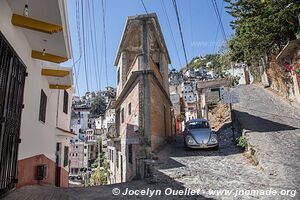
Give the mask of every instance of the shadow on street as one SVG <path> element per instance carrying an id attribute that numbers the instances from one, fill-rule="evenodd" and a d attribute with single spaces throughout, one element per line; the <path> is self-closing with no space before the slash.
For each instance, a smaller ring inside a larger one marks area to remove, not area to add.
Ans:
<path id="1" fill-rule="evenodd" d="M 291 126 L 284 124 L 283 124 L 269 120 L 256 116 L 250 114 L 246 112 L 242 112 L 240 111 L 234 110 L 234 116 L 238 118 L 240 123 L 242 124 L 243 129 L 249 130 L 255 132 L 270 132 L 274 133 L 275 132 L 282 131 L 295 130 L 299 128 Z"/>

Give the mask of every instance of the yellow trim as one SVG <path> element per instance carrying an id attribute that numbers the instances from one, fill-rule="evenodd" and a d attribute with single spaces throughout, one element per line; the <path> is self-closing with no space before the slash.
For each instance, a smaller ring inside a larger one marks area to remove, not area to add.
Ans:
<path id="1" fill-rule="evenodd" d="M 33 58 L 46 61 L 57 63 L 61 63 L 66 61 L 68 60 L 67 58 L 54 55 L 45 53 L 45 55 L 42 54 L 44 53 L 37 51 L 33 50 L 31 55 L 32 57 Z"/>
<path id="2" fill-rule="evenodd" d="M 65 70 L 53 69 L 43 69 L 42 68 L 41 75 L 48 76 L 60 77 L 64 77 L 70 74 L 70 71 Z"/>
<path id="3" fill-rule="evenodd" d="M 49 88 L 52 89 L 61 89 L 65 90 L 70 88 L 72 86 L 70 85 L 61 85 L 55 84 L 57 85 L 51 84 L 49 84 Z"/>
<path id="4" fill-rule="evenodd" d="M 50 34 L 61 32 L 63 28 L 61 26 L 49 23 L 37 20 L 27 17 L 15 14 L 12 15 L 11 23 L 16 26 L 29 29 L 36 31 L 37 31 Z"/>

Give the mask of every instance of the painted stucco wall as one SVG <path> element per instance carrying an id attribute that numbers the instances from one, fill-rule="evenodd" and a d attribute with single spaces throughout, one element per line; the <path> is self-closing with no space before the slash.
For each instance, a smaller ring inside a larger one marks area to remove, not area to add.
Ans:
<path id="1" fill-rule="evenodd" d="M 49 89 L 49 84 L 46 78 L 41 76 L 41 68 L 55 65 L 55 64 L 38 60 L 31 59 L 31 52 L 32 50 L 22 29 L 14 26 L 11 23 L 12 12 L 6 0 L 0 2 L 0 30 L 21 59 L 27 67 L 28 76 L 25 81 L 24 98 L 24 108 L 22 115 L 20 134 L 21 142 L 19 146 L 18 160 L 18 171 L 19 173 L 20 185 L 28 183 L 35 183 L 34 178 L 36 171 L 36 165 L 41 164 L 45 162 L 49 164 L 49 178 L 52 179 L 46 182 L 53 185 L 53 176 L 55 176 L 54 170 L 52 169 L 55 163 L 56 144 L 57 140 L 56 133 L 56 129 L 57 125 L 64 129 L 69 130 L 70 114 L 66 115 L 62 110 L 63 98 L 58 99 L 59 90 L 53 90 Z M 45 123 L 40 121 L 39 120 L 39 113 L 41 90 L 43 90 L 47 96 L 46 118 Z M 71 106 L 71 100 L 73 95 L 72 88 L 69 91 L 69 106 Z M 20 177 L 23 174 L 19 170 L 25 170 L 24 173 L 25 182 L 22 183 L 22 179 Z M 59 115 L 62 117 L 57 118 L 57 107 L 59 108 Z M 60 106 L 58 107 L 58 101 Z M 26 164 L 32 162 L 32 164 Z"/>

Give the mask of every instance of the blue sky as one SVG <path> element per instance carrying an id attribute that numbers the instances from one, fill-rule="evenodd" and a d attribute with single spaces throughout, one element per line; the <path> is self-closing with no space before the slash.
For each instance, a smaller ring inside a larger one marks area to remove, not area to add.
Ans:
<path id="1" fill-rule="evenodd" d="M 196 56 L 213 53 L 218 50 L 218 45 L 224 41 L 220 29 L 217 34 L 218 21 L 213 9 L 212 0 L 177 0 L 177 4 L 185 43 L 188 60 Z M 116 86 L 116 69 L 114 65 L 114 61 L 125 23 L 127 17 L 133 15 L 146 13 L 140 0 L 104 0 L 105 4 L 106 20 L 107 56 L 107 65 L 108 85 L 112 86 Z M 103 88 L 107 85 L 105 73 L 106 69 L 104 59 L 104 50 L 101 55 L 103 32 L 102 13 L 101 0 L 84 0 L 84 2 L 89 1 L 91 7 L 93 1 L 95 14 L 95 30 L 97 43 L 91 42 L 91 38 L 86 40 L 85 44 L 89 56 L 86 56 L 87 64 L 89 91 L 97 90 L 99 87 Z M 179 61 L 169 29 L 166 17 L 163 11 L 161 0 L 143 0 L 149 13 L 155 12 L 157 14 L 172 62 L 172 66 L 177 69 L 181 69 L 180 62 L 183 66 L 185 60 L 182 46 L 175 11 L 171 0 L 163 0 L 170 22 L 176 45 L 178 50 L 180 61 Z M 69 24 L 71 36 L 74 61 L 78 60 L 80 56 L 79 39 L 77 32 L 76 7 L 76 0 L 68 0 L 68 8 Z M 80 95 L 83 95 L 87 90 L 84 60 L 81 55 L 80 66 L 78 61 L 75 67 L 77 71 L 79 70 L 77 81 Z M 233 35 L 233 31 L 229 25 L 232 18 L 225 12 L 225 8 L 221 8 L 223 0 L 216 0 L 221 14 L 224 27 L 227 36 Z M 96 81 L 95 70 L 97 66 L 91 50 L 96 49 L 96 44 L 98 52 L 98 65 L 101 70 L 100 84 Z M 86 24 L 86 36 L 90 33 L 92 29 L 87 28 L 90 24 Z M 63 65 L 72 66 L 72 59 Z M 81 46 L 83 46 L 82 32 L 81 34 Z M 83 16 L 87 19 L 88 12 Z M 217 46 L 215 47 L 215 41 L 217 41 Z M 83 28 L 81 23 L 80 28 Z M 169 66 L 170 70 L 173 67 Z M 75 92 L 78 94 L 78 90 Z"/>

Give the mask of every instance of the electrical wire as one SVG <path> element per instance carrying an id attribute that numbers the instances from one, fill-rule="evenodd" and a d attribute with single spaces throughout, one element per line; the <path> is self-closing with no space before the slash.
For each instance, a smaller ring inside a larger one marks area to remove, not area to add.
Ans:
<path id="1" fill-rule="evenodd" d="M 214 11 L 220 24 L 221 30 L 223 36 L 225 41 L 227 42 L 227 39 L 224 27 L 222 21 L 219 10 L 217 5 L 216 0 L 212 0 L 212 4 L 213 4 Z"/>
<path id="2" fill-rule="evenodd" d="M 217 31 L 216 34 L 214 44 L 213 52 L 215 52 L 216 44 L 217 46 L 217 41 L 219 30 L 221 23 L 220 25 L 220 21 L 218 21 Z M 224 1 L 222 1 L 221 8 L 221 12 L 222 14 L 223 10 Z"/>
<path id="3" fill-rule="evenodd" d="M 108 69 L 107 62 L 107 53 L 106 38 L 106 32 L 105 17 L 106 13 L 105 11 L 104 0 L 101 1 L 102 5 L 102 13 L 103 19 L 102 17 L 103 21 L 103 33 L 104 43 L 104 47 L 105 63 L 105 70 L 106 82 L 106 86 L 108 86 L 108 78 L 107 69 L 108 71 L 107 67 Z"/>
<path id="4" fill-rule="evenodd" d="M 181 38 L 182 45 L 184 53 L 186 63 L 186 67 L 188 67 L 188 62 L 187 55 L 184 42 L 182 30 L 180 21 L 179 14 L 177 6 L 176 0 L 173 0 L 173 4 L 175 11 L 177 19 L 179 30 Z"/>
<path id="5" fill-rule="evenodd" d="M 163 1 L 164 0 L 160 0 L 163 10 L 164 13 L 167 20 L 167 22 L 168 26 L 172 41 L 173 44 L 175 49 L 178 61 L 179 61 L 180 67 L 182 67 L 182 64 L 180 58 L 178 49 L 175 41 L 173 32 L 171 26 L 171 25 L 167 12 L 165 5 Z M 171 63 L 172 68 L 175 68 L 172 65 Z"/>
<path id="6" fill-rule="evenodd" d="M 75 62 L 74 53 L 73 54 L 72 59 L 73 69 L 75 76 L 75 85 L 77 94 L 80 96 L 80 93 L 78 83 L 78 78 L 80 66 L 80 62 L 78 66 L 78 71 L 76 71 L 76 66 L 77 62 L 81 60 L 81 47 L 80 34 L 78 34 L 78 30 L 80 30 L 80 26 L 79 9 L 79 0 L 76 0 L 75 4 L 76 10 L 75 8 L 76 12 L 76 21 L 77 27 L 76 25 L 77 31 L 77 36 L 79 47 L 79 54 L 80 54 L 78 59 Z M 73 47 L 72 50 L 73 52 Z"/>
<path id="7" fill-rule="evenodd" d="M 90 27 L 91 31 L 90 29 L 91 44 L 93 60 L 94 64 L 93 62 L 93 66 L 95 73 L 95 77 L 96 81 L 97 89 L 99 89 L 99 79 L 97 71 L 96 61 L 95 50 L 94 44 L 96 44 L 94 39 L 95 31 L 96 31 L 94 27 L 96 26 L 92 26 L 93 18 L 91 16 L 92 13 L 91 8 L 89 2 L 90 1 L 87 1 L 88 3 L 89 22 Z M 92 0 L 91 0 L 92 2 L 94 1 Z"/>
<path id="8" fill-rule="evenodd" d="M 141 2 L 143 6 L 146 13 L 148 14 L 148 12 L 145 5 L 143 0 L 141 0 Z"/>
<path id="9" fill-rule="evenodd" d="M 99 80 L 97 81 L 99 81 L 98 86 L 99 84 L 99 90 L 101 90 L 101 76 L 99 72 L 100 69 L 98 69 L 102 66 L 99 66 L 98 51 L 98 47 L 97 34 L 95 22 L 95 14 L 94 10 L 95 6 L 94 5 L 94 1 L 92 0 L 92 6 L 93 10 L 92 8 L 93 23 L 94 31 L 95 31 L 94 35 L 95 39 L 94 37 L 95 42 L 96 46 L 95 44 L 96 58 L 97 72 Z"/>
<path id="10" fill-rule="evenodd" d="M 82 29 L 83 35 L 83 49 L 84 61 L 85 75 L 86 81 L 87 91 L 89 91 L 88 77 L 87 66 L 86 51 L 86 47 L 85 43 L 86 45 L 85 30 L 84 14 L 84 6 L 83 1 L 85 0 L 81 0 L 81 7 L 82 5 L 81 9 L 82 21 L 82 25 L 83 31 Z"/>

